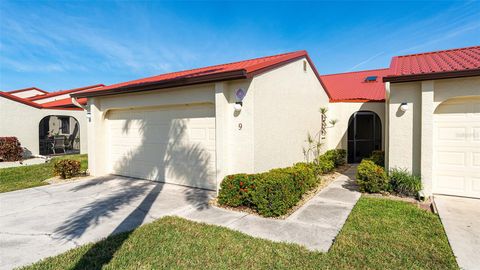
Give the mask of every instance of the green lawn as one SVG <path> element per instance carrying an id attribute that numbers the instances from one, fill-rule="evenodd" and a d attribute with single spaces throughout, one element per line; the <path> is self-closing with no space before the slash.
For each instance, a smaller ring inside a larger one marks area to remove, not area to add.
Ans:
<path id="1" fill-rule="evenodd" d="M 310 252 L 298 245 L 278 243 L 255 238 L 221 227 L 196 223 L 174 217 L 167 217 L 129 232 L 109 237 L 102 241 L 77 248 L 55 257 L 46 259 L 24 269 L 160 269 L 164 268 L 185 269 L 308 269 L 458 269 L 438 216 L 419 209 L 408 203 L 383 199 L 362 197 L 355 207 L 332 248 L 328 253 Z"/>
<path id="2" fill-rule="evenodd" d="M 48 163 L 10 168 L 0 169 L 0 193 L 39 186 L 46 185 L 43 181 L 54 176 L 53 173 L 53 166 L 55 161 L 63 159 L 70 159 L 77 160 L 81 162 L 81 170 L 86 170 L 88 167 L 88 162 L 87 155 L 64 155 L 66 156 L 57 157 L 53 159 Z"/>

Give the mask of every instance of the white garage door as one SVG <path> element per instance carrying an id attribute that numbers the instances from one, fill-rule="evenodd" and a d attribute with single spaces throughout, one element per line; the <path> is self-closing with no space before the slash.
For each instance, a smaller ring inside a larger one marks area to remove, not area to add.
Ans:
<path id="1" fill-rule="evenodd" d="M 434 119 L 434 168 L 433 189 L 434 193 L 472 197 L 480 198 L 480 98 L 470 98 L 450 101 L 440 105 L 435 112 Z"/>
<path id="2" fill-rule="evenodd" d="M 213 105 L 191 105 L 187 106 L 178 106 L 159 109 L 125 110 L 112 111 L 108 113 L 109 136 L 109 161 L 111 173 L 121 175 L 189 186 L 211 189 L 216 189 L 215 156 L 215 121 Z"/>

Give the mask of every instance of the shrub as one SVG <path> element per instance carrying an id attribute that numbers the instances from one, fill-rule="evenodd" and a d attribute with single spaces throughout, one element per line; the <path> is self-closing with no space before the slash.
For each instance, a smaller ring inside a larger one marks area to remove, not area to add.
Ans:
<path id="1" fill-rule="evenodd" d="M 302 193 L 297 189 L 294 181 L 290 174 L 278 171 L 274 171 L 261 174 L 261 180 L 257 182 L 257 185 L 252 194 L 252 200 L 254 207 L 260 215 L 268 217 L 283 215 L 300 200 Z"/>
<path id="2" fill-rule="evenodd" d="M 337 167 L 345 164 L 346 162 L 346 150 L 342 149 L 332 149 L 327 151 L 326 151 L 324 155 L 326 157 L 334 162 L 334 166 Z"/>
<path id="3" fill-rule="evenodd" d="M 318 182 L 318 175 L 333 171 L 336 166 L 344 163 L 346 150 L 332 150 L 327 153 L 318 157 L 315 162 L 309 163 L 297 163 L 290 167 L 273 169 L 268 172 L 257 174 L 238 174 L 226 176 L 222 182 L 218 198 L 219 204 L 233 207 L 244 206 L 253 208 L 261 215 L 269 217 L 283 215 L 287 213 L 290 208 L 297 204 L 304 194 L 316 186 Z"/>
<path id="4" fill-rule="evenodd" d="M 317 177 L 316 176 L 312 165 L 308 163 L 296 163 L 294 166 L 285 168 L 273 169 L 268 172 L 274 172 L 285 173 L 289 174 L 294 182 L 295 186 L 302 194 L 316 185 L 317 181 Z"/>
<path id="5" fill-rule="evenodd" d="M 250 204 L 249 196 L 254 187 L 254 181 L 256 177 L 255 175 L 243 174 L 235 174 L 233 175 L 229 175 L 225 177 L 221 184 L 221 187 L 218 198 L 220 204 L 235 207 L 242 205 L 246 206 Z"/>
<path id="6" fill-rule="evenodd" d="M 57 161 L 54 165 L 54 174 L 59 176 L 63 179 L 67 179 L 76 176 L 80 173 L 80 162 L 75 160 L 64 159 L 64 160 Z"/>
<path id="7" fill-rule="evenodd" d="M 377 165 L 383 167 L 384 167 L 385 160 L 385 156 L 384 151 L 378 150 L 374 150 L 371 155 L 368 159 L 372 161 Z"/>
<path id="8" fill-rule="evenodd" d="M 389 188 L 389 184 L 387 176 L 385 171 L 382 167 L 377 165 L 371 160 L 364 159 L 360 164 L 357 169 L 356 179 L 359 186 L 360 191 L 365 192 L 373 193 L 377 193 L 383 191 L 387 191 Z"/>
<path id="9" fill-rule="evenodd" d="M 0 137 L 0 160 L 5 161 L 17 161 L 22 159 L 23 149 L 19 141 L 16 137 Z"/>
<path id="10" fill-rule="evenodd" d="M 335 163 L 333 159 L 331 159 L 331 157 L 326 155 L 322 155 L 318 157 L 316 164 L 316 172 L 319 174 L 329 173 L 335 169 Z"/>
<path id="11" fill-rule="evenodd" d="M 408 196 L 413 196 L 413 197 L 417 196 L 422 187 L 421 178 L 412 174 L 405 169 L 393 168 L 395 169 L 390 170 L 389 173 L 390 184 L 393 190 L 397 193 L 402 194 Z"/>

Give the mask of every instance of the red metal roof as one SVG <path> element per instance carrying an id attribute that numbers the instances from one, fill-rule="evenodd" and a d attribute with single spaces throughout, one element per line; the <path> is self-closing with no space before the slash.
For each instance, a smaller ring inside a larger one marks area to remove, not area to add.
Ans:
<path id="1" fill-rule="evenodd" d="M 95 89 L 105 86 L 102 84 L 96 84 L 94 85 L 93 85 L 77 88 L 52 92 L 42 95 L 38 95 L 28 98 L 28 99 L 32 101 L 48 98 L 66 94 L 71 93 L 77 92 L 89 89 Z"/>
<path id="2" fill-rule="evenodd" d="M 430 52 L 393 57 L 391 63 L 389 76 L 386 76 L 386 81 L 390 81 L 388 77 L 413 76 L 435 74 L 453 74 L 457 72 L 462 73 L 474 71 L 480 69 L 480 46 L 474 46 L 472 47 L 460 48 L 454 49 Z"/>
<path id="3" fill-rule="evenodd" d="M 27 91 L 31 90 L 35 90 L 45 93 L 45 94 L 49 92 L 46 91 L 35 87 L 30 87 L 28 88 L 19 89 L 10 91 L 7 92 L 11 94 L 15 93 Z"/>
<path id="4" fill-rule="evenodd" d="M 72 103 L 71 98 L 64 98 L 66 99 L 62 99 L 44 103 L 41 105 L 45 108 L 76 108 L 81 109 Z M 85 98 L 78 98 L 77 101 L 82 105 L 86 105 L 87 103 L 87 99 Z"/>
<path id="5" fill-rule="evenodd" d="M 385 88 L 382 77 L 390 73 L 388 67 L 386 69 L 381 69 L 361 71 L 344 73 L 325 75 L 320 76 L 322 82 L 330 98 L 330 102 L 355 102 L 378 101 L 385 101 Z M 376 81 L 371 81 L 367 82 L 366 78 L 370 76 L 377 76 Z"/>
<path id="6" fill-rule="evenodd" d="M 73 94 L 80 97 L 94 96 L 93 93 L 100 95 L 110 92 L 111 95 L 113 89 L 117 90 L 116 94 L 124 92 L 131 88 L 152 85 L 164 84 L 166 89 L 167 82 L 171 88 L 172 87 L 197 83 L 203 83 L 231 79 L 246 78 L 260 73 L 276 66 L 304 57 L 309 61 L 318 77 L 318 74 L 306 51 L 303 50 L 294 52 L 259 58 L 225 64 L 218 65 L 177 72 L 169 73 L 111 85 L 98 89 L 91 89 Z"/>

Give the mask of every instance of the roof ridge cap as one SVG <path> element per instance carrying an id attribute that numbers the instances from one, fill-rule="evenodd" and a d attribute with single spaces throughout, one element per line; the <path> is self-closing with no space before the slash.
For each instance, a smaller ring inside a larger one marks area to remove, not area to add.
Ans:
<path id="1" fill-rule="evenodd" d="M 452 51 L 456 51 L 469 49 L 478 48 L 480 49 L 480 45 L 474 45 L 476 46 L 471 46 L 458 48 L 454 48 L 441 50 L 424 52 L 410 54 L 394 56 L 397 57 L 408 57 L 422 55 L 436 54 L 439 53 Z"/>
<path id="2" fill-rule="evenodd" d="M 378 69 L 365 70 L 359 71 L 355 71 L 345 72 L 335 73 L 320 75 L 321 77 L 337 75 L 342 75 L 346 74 L 359 73 L 364 72 L 377 71 L 384 70 L 388 70 L 391 68 L 380 68 Z"/>

